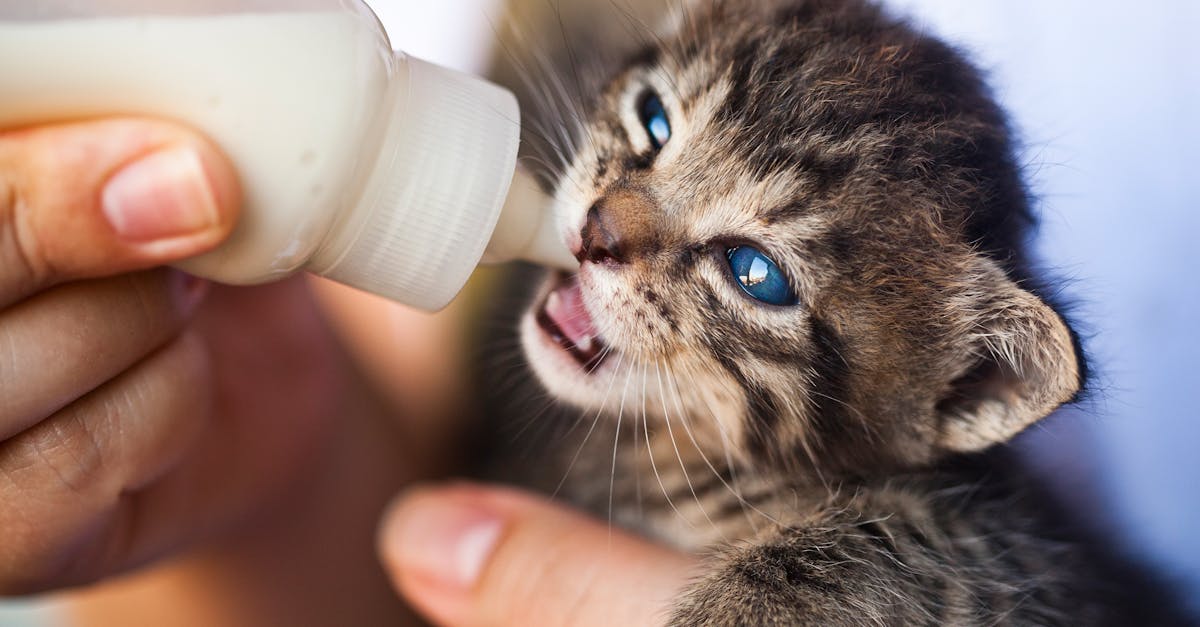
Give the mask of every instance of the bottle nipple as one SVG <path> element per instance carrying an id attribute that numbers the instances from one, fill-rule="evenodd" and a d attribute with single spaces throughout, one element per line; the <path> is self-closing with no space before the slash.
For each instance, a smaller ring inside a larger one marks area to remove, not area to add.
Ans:
<path id="1" fill-rule="evenodd" d="M 484 263 L 501 263 L 520 259 L 547 267 L 577 272 L 579 264 L 562 240 L 552 210 L 552 198 L 545 194 L 532 176 L 519 168 L 515 175 L 495 230 L 483 258 Z"/>

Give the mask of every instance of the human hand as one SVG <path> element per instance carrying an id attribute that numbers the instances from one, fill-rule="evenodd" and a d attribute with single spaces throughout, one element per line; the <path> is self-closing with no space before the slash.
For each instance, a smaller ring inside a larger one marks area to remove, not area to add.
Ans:
<path id="1" fill-rule="evenodd" d="M 0 594 L 23 594 L 89 582 L 142 565 L 247 521 L 271 506 L 310 461 L 330 421 L 341 382 L 335 346 L 315 311 L 302 280 L 251 289 L 218 288 L 206 297 L 207 285 L 174 270 L 150 269 L 210 250 L 229 234 L 237 216 L 239 196 L 235 175 L 217 150 L 195 134 L 170 124 L 135 120 L 111 120 L 0 132 L 0 504 Z"/>
<path id="2" fill-rule="evenodd" d="M 395 586 L 427 619 L 445 627 L 552 625 L 640 625 L 665 624 L 673 600 L 696 572 L 697 559 L 621 532 L 532 496 L 509 490 L 464 485 L 445 488 L 424 488 L 407 491 L 386 516 L 380 532 L 379 551 Z"/>

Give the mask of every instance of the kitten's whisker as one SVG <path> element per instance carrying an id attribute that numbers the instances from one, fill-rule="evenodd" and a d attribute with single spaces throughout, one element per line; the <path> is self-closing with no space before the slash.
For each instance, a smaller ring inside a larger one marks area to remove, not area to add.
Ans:
<path id="1" fill-rule="evenodd" d="M 610 4 L 624 17 L 626 31 L 633 37 L 640 40 L 640 44 L 647 45 L 653 44 L 657 50 L 663 51 L 673 60 L 676 67 L 683 69 L 683 55 L 659 35 L 656 29 L 651 27 L 639 18 L 631 13 L 627 8 L 619 7 L 614 0 L 610 0 Z M 668 83 L 677 99 L 682 100 L 682 93 L 673 75 L 664 68 L 657 67 L 654 72 L 661 78 Z"/>
<path id="2" fill-rule="evenodd" d="M 729 471 L 732 488 L 740 498 L 742 494 L 737 464 L 733 458 L 730 445 L 732 440 L 726 430 L 724 423 L 716 414 L 708 400 L 704 399 L 703 405 L 716 426 L 720 437 L 723 450 L 723 455 Z M 736 398 L 742 395 L 743 391 L 734 387 L 723 377 L 718 376 L 713 379 L 731 398 Z M 694 372 L 690 369 L 684 369 L 695 389 L 704 389 L 696 380 Z M 756 532 L 757 526 L 756 522 L 743 507 L 749 522 Z"/>
<path id="3" fill-rule="evenodd" d="M 674 434 L 669 411 L 666 402 L 666 389 L 663 382 L 662 372 L 663 368 L 658 360 L 655 361 L 656 375 L 658 385 L 660 402 L 662 406 L 664 418 L 671 443 L 685 480 L 691 495 L 702 515 L 713 529 L 721 536 L 723 540 L 728 540 L 722 530 L 712 519 L 708 514 L 696 491 L 687 466 L 684 462 Z"/>
<path id="4" fill-rule="evenodd" d="M 563 83 L 561 74 L 540 47 L 529 43 L 529 39 L 510 19 L 510 31 L 518 44 L 525 49 L 527 58 L 538 66 L 537 78 L 519 54 L 514 53 L 506 44 L 502 46 L 520 80 L 526 85 L 529 94 L 534 100 L 534 114 L 525 117 L 529 120 L 528 127 L 540 141 L 531 143 L 533 149 L 540 157 L 541 165 L 545 168 L 544 181 L 561 187 L 564 182 L 569 182 L 579 194 L 586 194 L 587 186 L 583 185 L 571 168 L 571 159 L 567 156 L 580 153 L 574 135 L 586 132 L 582 111 L 582 104 L 571 97 Z M 557 159 L 558 167 L 552 166 L 550 157 Z M 578 129 L 574 134 L 571 128 Z"/>
<path id="5" fill-rule="evenodd" d="M 737 500 L 744 510 L 748 507 L 776 525 L 781 525 L 776 519 L 747 501 L 721 474 L 716 467 L 705 453 L 703 447 L 699 442 L 690 426 L 690 422 L 687 418 L 682 403 L 682 393 L 678 381 L 673 372 L 668 371 L 668 377 L 674 390 L 674 397 L 681 416 L 681 421 L 690 440 L 705 464 L 714 475 Z M 728 469 L 733 473 L 733 467 Z M 749 519 L 749 512 L 745 513 Z"/>
<path id="6" fill-rule="evenodd" d="M 569 427 L 562 431 L 556 440 L 556 443 L 561 443 L 571 436 L 579 427 L 584 421 L 585 417 L 589 412 L 588 408 L 577 411 L 575 418 Z M 589 429 L 589 433 L 594 428 L 595 418 L 593 421 L 593 426 Z"/>
<path id="7" fill-rule="evenodd" d="M 559 26 L 561 39 L 567 59 L 567 63 L 573 76 L 575 91 L 573 103 L 577 108 L 572 112 L 578 127 L 595 153 L 599 155 L 599 151 L 590 134 L 586 132 L 585 116 L 582 108 L 585 100 L 582 90 L 582 78 L 579 72 L 579 65 L 574 50 L 566 33 L 566 27 L 559 4 L 552 4 L 547 0 L 547 4 L 551 7 Z M 557 79 L 562 88 L 561 81 L 556 72 L 547 72 L 551 77 Z M 573 150 L 577 155 L 579 150 Z"/>
<path id="8" fill-rule="evenodd" d="M 540 422 L 540 420 L 550 409 L 556 405 L 554 398 L 548 394 L 543 392 L 541 395 L 544 401 L 542 408 L 535 413 L 530 417 L 525 418 L 522 422 L 525 423 L 510 437 L 510 442 L 515 443 L 535 424 Z M 536 397 L 528 399 L 531 403 Z"/>
<path id="9" fill-rule="evenodd" d="M 592 360 L 593 362 L 586 371 L 589 376 L 595 372 L 599 368 L 613 351 L 612 347 L 606 345 L 599 355 Z"/>
<path id="10" fill-rule="evenodd" d="M 578 146 L 569 128 L 582 129 L 583 125 L 582 102 L 578 102 L 569 95 L 569 90 L 564 87 L 562 74 L 542 47 L 526 46 L 529 58 L 538 68 L 538 80 L 534 79 L 527 65 L 523 67 L 523 80 L 530 84 L 530 89 L 538 91 L 541 99 L 542 114 L 561 121 L 556 127 L 563 142 L 562 146 L 572 154 L 578 154 Z M 558 8 L 549 5 L 552 11 L 559 13 Z M 566 41 L 564 33 L 563 39 L 564 45 Z"/>
<path id="11" fill-rule="evenodd" d="M 582 103 L 571 96 L 562 76 L 555 64 L 544 49 L 531 50 L 532 59 L 539 67 L 544 82 L 542 86 L 552 95 L 557 98 L 556 103 L 564 109 L 555 110 L 561 123 L 560 130 L 568 140 L 566 145 L 574 153 L 579 152 L 575 137 L 571 133 L 571 128 L 576 130 L 584 128 L 584 116 L 582 110 Z M 568 127 L 567 122 L 572 122 L 574 126 Z M 570 120 L 565 119 L 564 116 L 570 116 Z"/>
<path id="12" fill-rule="evenodd" d="M 641 431 L 637 427 L 637 421 L 645 415 L 635 413 L 632 418 L 633 443 L 632 452 L 633 452 L 632 473 L 635 483 L 635 493 L 636 515 L 637 520 L 641 521 L 644 517 L 644 506 L 642 497 L 641 482 L 641 450 L 639 441 L 641 437 Z M 642 399 L 643 397 L 642 408 L 644 414 L 644 391 L 645 379 L 643 375 L 642 380 Z"/>
<path id="13" fill-rule="evenodd" d="M 623 390 L 615 430 L 610 478 L 608 506 L 609 547 L 611 548 L 612 531 L 613 523 L 613 502 L 615 486 L 615 481 L 617 461 L 617 455 L 620 439 L 620 431 L 628 388 L 629 381 L 631 380 L 634 369 L 629 367 Z"/>
<path id="14" fill-rule="evenodd" d="M 502 347 L 492 346 L 488 349 L 492 352 L 486 357 L 489 366 L 498 369 L 508 369 L 525 363 L 525 357 L 520 351 L 520 346 L 508 346 Z M 505 354 L 499 354 L 501 350 Z"/>
<path id="15" fill-rule="evenodd" d="M 647 381 L 648 364 L 643 364 L 643 380 L 642 419 L 647 451 L 652 469 L 665 499 L 670 507 L 680 519 L 684 521 L 688 526 L 694 527 L 694 525 L 676 506 L 673 502 L 657 467 L 651 444 L 651 439 L 648 428 L 648 414 L 646 406 L 646 397 L 645 388 Z M 658 365 L 656 360 L 655 365 L 657 371 Z M 661 387 L 661 377 L 660 380 L 660 389 Z"/>
<path id="16" fill-rule="evenodd" d="M 711 404 L 705 399 L 704 406 L 715 424 L 721 445 L 725 462 L 730 474 L 731 491 L 743 503 L 742 508 L 748 522 L 755 533 L 759 531 L 757 522 L 746 508 L 746 503 L 740 487 L 736 470 L 736 465 L 730 452 L 729 439 L 723 423 L 713 410 Z M 701 389 L 691 369 L 685 368 L 683 371 L 689 378 L 694 389 Z M 724 386 L 724 380 L 718 377 L 718 384 Z M 755 507 L 753 508 L 766 516 L 764 512 Z"/>
<path id="17" fill-rule="evenodd" d="M 538 172 L 540 167 L 541 171 L 552 173 L 551 176 L 556 176 L 554 173 L 558 171 L 558 166 L 547 159 L 548 155 L 544 154 L 540 149 L 535 146 L 535 154 L 520 155 L 519 161 L 526 169 L 532 172 Z"/>
<path id="18" fill-rule="evenodd" d="M 552 499 L 556 497 L 566 482 L 570 473 L 578 461 L 590 438 L 600 420 L 618 374 L 623 356 L 619 355 L 617 365 L 613 372 L 609 385 L 602 402 L 593 419 L 592 423 L 564 472 L 562 477 L 551 494 Z"/>
<path id="19" fill-rule="evenodd" d="M 567 165 L 564 150 L 569 148 L 574 153 L 573 146 L 560 123 L 551 127 L 559 132 L 558 140 L 552 139 L 552 135 L 541 122 L 541 117 L 553 117 L 558 107 L 547 87 L 546 83 L 533 77 L 532 73 L 522 60 L 521 56 L 502 43 L 501 48 L 511 61 L 519 79 L 526 85 L 530 95 L 535 99 L 534 106 L 542 115 L 532 116 L 534 124 L 541 129 L 544 142 L 558 154 L 562 164 L 559 170 L 552 169 L 548 172 L 549 178 L 565 169 Z M 525 49 L 531 57 L 536 58 L 536 53 L 523 34 L 518 31 L 515 24 L 510 21 L 512 34 Z M 497 34 L 497 40 L 503 42 L 503 37 Z M 535 147 L 540 152 L 542 147 Z"/>

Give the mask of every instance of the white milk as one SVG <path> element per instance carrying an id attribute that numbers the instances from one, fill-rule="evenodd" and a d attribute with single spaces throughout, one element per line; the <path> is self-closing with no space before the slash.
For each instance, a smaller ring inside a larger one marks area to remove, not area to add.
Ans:
<path id="1" fill-rule="evenodd" d="M 175 119 L 207 133 L 231 158 L 241 177 L 247 205 L 233 238 L 217 251 L 183 265 L 189 271 L 229 283 L 259 283 L 305 268 L 421 307 L 438 308 L 457 292 L 486 246 L 513 174 L 519 113 L 511 96 L 497 88 L 393 52 L 377 22 L 360 10 L 174 17 L 118 17 L 45 21 L 5 21 L 0 8 L 0 128 L 113 114 L 149 115 Z M 519 250 L 543 227 L 542 206 L 506 210 L 532 226 L 521 229 Z M 564 250 L 544 254 L 567 264 Z"/>
<path id="2" fill-rule="evenodd" d="M 220 264 L 255 270 L 238 282 L 264 281 L 296 270 L 319 243 L 313 233 L 329 228 L 329 207 L 354 202 L 341 186 L 359 157 L 359 143 L 382 99 L 388 73 L 360 18 L 342 13 L 276 14 L 173 18 L 107 18 L 14 25 L 0 23 L 0 127 L 107 114 L 142 114 L 173 118 L 205 131 L 230 156 L 244 181 L 247 206 L 279 209 L 247 212 L 236 239 L 223 249 Z M 248 234 L 275 240 L 246 242 Z M 210 272 L 229 275 L 220 266 Z"/>

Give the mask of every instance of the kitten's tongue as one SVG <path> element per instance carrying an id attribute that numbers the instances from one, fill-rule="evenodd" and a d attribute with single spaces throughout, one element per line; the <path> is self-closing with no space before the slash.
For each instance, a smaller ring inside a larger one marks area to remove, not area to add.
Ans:
<path id="1" fill-rule="evenodd" d="M 584 354 L 591 353 L 598 343 L 598 333 L 582 299 L 580 288 L 577 277 L 571 277 L 548 296 L 545 307 L 545 313 L 571 344 L 580 352 Z"/>

